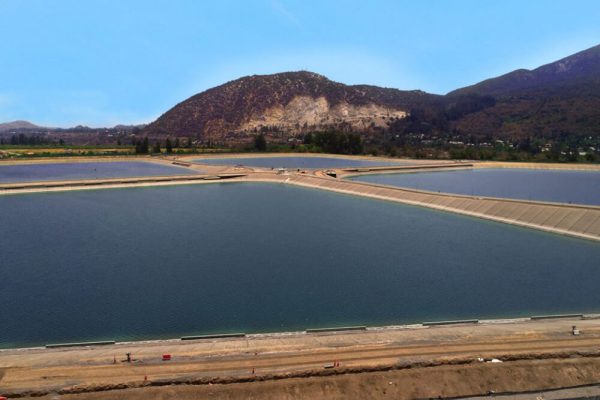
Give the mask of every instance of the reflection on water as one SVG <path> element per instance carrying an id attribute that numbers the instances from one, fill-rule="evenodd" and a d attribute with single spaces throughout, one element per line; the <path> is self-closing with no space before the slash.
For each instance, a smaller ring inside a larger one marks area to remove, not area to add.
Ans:
<path id="1" fill-rule="evenodd" d="M 98 162 L 64 163 L 23 164 L 13 165 L 0 165 L 0 183 L 63 180 L 92 179 L 107 178 L 152 176 L 176 175 L 195 174 L 200 172 L 181 167 L 162 165 L 149 162 Z"/>
<path id="2" fill-rule="evenodd" d="M 380 325 L 463 318 L 599 311 L 600 244 L 426 209 L 327 192 L 272 184 L 244 183 L 97 190 L 0 196 L 0 278 L 1 346 L 8 347 L 103 339 L 130 340 L 231 331 L 254 332 L 299 330 L 312 327 L 364 324 Z"/>

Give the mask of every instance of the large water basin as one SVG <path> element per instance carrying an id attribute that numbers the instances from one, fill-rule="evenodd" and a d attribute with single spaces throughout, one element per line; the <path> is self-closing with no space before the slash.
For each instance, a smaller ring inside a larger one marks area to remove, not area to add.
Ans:
<path id="1" fill-rule="evenodd" d="M 114 189 L 0 196 L 1 312 L 0 348 L 92 340 L 136 340 L 231 331 L 254 332 L 299 330 L 307 328 L 361 324 L 380 325 L 451 319 L 599 311 L 600 244 L 421 208 L 315 190 L 260 183 L 223 183 L 207 185 Z"/>
<path id="2" fill-rule="evenodd" d="M 196 174 L 200 172 L 186 168 L 139 161 L 115 161 L 113 162 L 92 162 L 70 163 L 47 163 L 25 164 L 0 165 L 0 183 L 32 182 L 37 181 L 52 181 L 127 177 L 160 176 Z"/>
<path id="3" fill-rule="evenodd" d="M 533 169 L 475 169 L 471 170 L 442 171 L 394 174 L 367 175 L 350 178 L 358 181 L 424 190 L 457 194 L 508 198 L 551 202 L 572 203 L 591 205 L 600 205 L 600 171 L 539 170 Z"/>
<path id="4" fill-rule="evenodd" d="M 201 158 L 193 160 L 194 162 L 217 165 L 241 165 L 253 167 L 270 168 L 292 168 L 309 169 L 332 168 L 355 167 L 367 167 L 397 165 L 410 164 L 408 161 L 386 161 L 368 160 L 352 158 L 320 157 L 284 156 L 280 157 L 252 157 L 230 158 Z"/>

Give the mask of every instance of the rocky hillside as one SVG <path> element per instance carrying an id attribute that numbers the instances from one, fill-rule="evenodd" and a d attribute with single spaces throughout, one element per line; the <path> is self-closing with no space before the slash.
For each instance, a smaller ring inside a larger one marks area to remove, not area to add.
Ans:
<path id="1" fill-rule="evenodd" d="M 586 94 L 592 86 L 600 85 L 600 45 L 599 45 L 549 64 L 540 67 L 533 70 L 520 69 L 501 76 L 483 81 L 475 85 L 456 90 L 448 94 L 449 96 L 472 93 L 485 95 L 502 96 L 533 92 L 561 94 L 565 92 L 576 94 Z"/>
<path id="2" fill-rule="evenodd" d="M 463 116 L 455 122 L 454 128 L 464 133 L 477 135 L 486 134 L 509 137 L 521 137 L 525 136 L 548 137 L 575 135 L 598 135 L 600 131 L 600 45 L 532 70 L 517 70 L 502 76 L 451 92 L 445 97 L 448 102 L 471 96 L 494 98 L 494 105 Z"/>
<path id="3" fill-rule="evenodd" d="M 247 138 L 258 131 L 283 132 L 282 136 L 330 128 L 366 134 L 387 132 L 387 138 L 418 137 L 446 137 L 494 139 L 503 138 L 518 140 L 529 137 L 556 138 L 595 136 L 600 130 L 600 45 L 530 71 L 523 69 L 439 96 L 419 91 L 408 91 L 364 85 L 351 86 L 331 81 L 325 77 L 311 72 L 291 72 L 269 75 L 244 77 L 198 94 L 178 104 L 142 131 L 143 136 L 191 136 L 202 140 L 231 141 Z M 379 142 L 387 140 L 385 135 L 378 135 Z"/>
<path id="4" fill-rule="evenodd" d="M 350 86 L 335 82 L 315 73 L 302 71 L 267 75 L 257 75 L 238 79 L 198 94 L 178 104 L 145 129 L 143 134 L 156 135 L 193 136 L 198 138 L 219 140 L 232 135 L 247 135 L 265 129 L 277 129 L 292 133 L 335 127 L 365 132 L 377 127 L 386 128 L 391 121 L 405 117 L 411 105 L 434 102 L 439 97 L 419 91 L 403 91 L 364 85 Z"/>

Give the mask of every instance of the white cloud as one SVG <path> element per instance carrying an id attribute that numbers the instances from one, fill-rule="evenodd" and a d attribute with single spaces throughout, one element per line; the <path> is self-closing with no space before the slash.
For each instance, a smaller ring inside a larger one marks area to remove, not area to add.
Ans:
<path id="1" fill-rule="evenodd" d="M 274 10 L 280 15 L 284 17 L 287 21 L 291 23 L 297 27 L 301 27 L 302 26 L 299 19 L 291 12 L 284 5 L 281 0 L 271 0 L 271 5 Z"/>

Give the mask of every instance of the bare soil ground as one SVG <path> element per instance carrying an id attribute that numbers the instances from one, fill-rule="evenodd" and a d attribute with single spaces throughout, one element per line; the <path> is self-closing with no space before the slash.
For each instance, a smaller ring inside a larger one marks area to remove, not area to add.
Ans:
<path id="1" fill-rule="evenodd" d="M 484 363 L 465 365 L 447 365 L 376 372 L 360 373 L 321 377 L 298 378 L 226 384 L 196 385 L 179 385 L 137 388 L 121 390 L 75 394 L 60 396 L 53 394 L 41 397 L 47 399 L 61 398 L 65 400 L 74 399 L 94 400 L 115 399 L 194 399 L 330 399 L 400 399 L 447 398 L 494 393 L 518 392 L 581 386 L 600 382 L 600 358 L 580 358 L 574 359 L 526 360 L 498 364 Z"/>
<path id="2" fill-rule="evenodd" d="M 484 395 L 489 392 L 517 392 L 596 384 L 600 384 L 600 319 L 563 318 L 554 320 L 524 320 L 482 323 L 469 325 L 395 327 L 362 331 L 346 331 L 322 333 L 296 333 L 281 335 L 257 335 L 244 338 L 197 340 L 187 342 L 176 340 L 56 349 L 17 349 L 0 351 L 0 393 L 13 398 L 43 397 L 50 398 L 116 399 L 123 398 L 217 398 L 230 399 L 253 398 L 279 399 L 294 398 L 421 398 Z M 121 362 L 126 352 L 133 352 L 134 363 Z M 479 358 L 499 358 L 503 363 L 480 362 Z M 582 333 L 578 337 L 571 334 L 571 325 L 577 325 Z M 173 359 L 167 362 L 161 361 L 161 354 L 171 354 Z"/>

